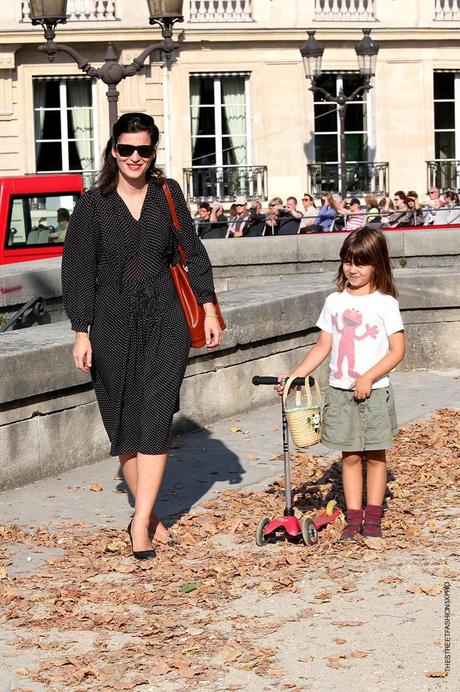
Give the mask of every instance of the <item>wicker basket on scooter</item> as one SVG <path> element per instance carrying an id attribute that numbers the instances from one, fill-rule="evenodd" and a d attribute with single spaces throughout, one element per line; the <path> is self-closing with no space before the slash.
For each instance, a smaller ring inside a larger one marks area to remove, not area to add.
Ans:
<path id="1" fill-rule="evenodd" d="M 289 390 L 294 378 L 288 378 L 285 383 L 283 395 L 283 405 L 286 419 L 293 442 L 298 447 L 302 448 L 311 446 L 321 441 L 320 389 L 316 379 L 314 386 L 316 398 L 316 405 L 313 405 L 311 390 L 307 376 L 305 387 L 296 386 L 295 397 L 295 407 L 288 407 L 287 400 Z M 305 401 L 302 400 L 302 390 L 305 394 Z"/>

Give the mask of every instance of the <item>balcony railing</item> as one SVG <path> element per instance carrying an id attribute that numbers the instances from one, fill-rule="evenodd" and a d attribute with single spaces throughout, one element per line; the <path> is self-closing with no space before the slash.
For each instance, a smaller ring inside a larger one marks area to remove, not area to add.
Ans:
<path id="1" fill-rule="evenodd" d="M 71 21 L 86 21 L 117 20 L 116 8 L 116 4 L 115 0 L 69 0 L 67 7 L 68 19 Z M 26 22 L 30 22 L 30 5 L 29 0 L 25 0 L 21 2 L 22 8 L 22 21 Z"/>
<path id="2" fill-rule="evenodd" d="M 460 20 L 460 0 L 435 0 L 435 20 L 447 21 L 448 20 Z"/>
<path id="3" fill-rule="evenodd" d="M 248 22 L 253 21 L 252 16 L 252 0 L 189 0 L 189 22 L 193 23 L 228 22 Z"/>
<path id="4" fill-rule="evenodd" d="M 346 190 L 348 195 L 360 196 L 370 193 L 377 195 L 389 195 L 389 165 L 386 161 L 377 163 L 365 161 L 346 163 Z M 319 195 L 325 191 L 336 192 L 340 189 L 340 164 L 328 163 L 316 163 L 307 165 L 309 176 L 309 192 L 313 195 Z"/>
<path id="5" fill-rule="evenodd" d="M 98 171 L 91 170 L 89 171 L 74 170 L 70 171 L 54 170 L 56 171 L 45 171 L 39 170 L 34 173 L 34 175 L 65 174 L 78 174 L 82 176 L 84 190 L 90 189 L 94 184 L 98 175 Z"/>
<path id="6" fill-rule="evenodd" d="M 442 190 L 460 190 L 460 160 L 450 159 L 445 159 L 443 160 L 439 160 L 427 161 L 427 190 L 431 187 L 436 187 Z"/>
<path id="7" fill-rule="evenodd" d="M 225 202 L 231 202 L 238 196 L 242 195 L 249 199 L 266 199 L 267 189 L 267 166 L 215 166 L 213 167 L 197 167 L 183 169 L 185 194 L 188 202 L 211 201 L 215 199 Z"/>
<path id="8" fill-rule="evenodd" d="M 375 21 L 375 0 L 315 0 L 315 12 L 314 19 L 320 21 Z"/>

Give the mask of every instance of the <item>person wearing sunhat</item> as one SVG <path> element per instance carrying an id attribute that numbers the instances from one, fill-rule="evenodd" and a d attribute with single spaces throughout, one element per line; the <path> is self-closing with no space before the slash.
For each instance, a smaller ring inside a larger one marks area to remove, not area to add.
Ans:
<path id="1" fill-rule="evenodd" d="M 250 213 L 248 209 L 248 205 L 246 197 L 242 196 L 238 196 L 235 200 L 237 215 L 233 222 L 229 225 L 229 237 L 242 237 L 244 234 L 244 229 L 250 218 Z"/>

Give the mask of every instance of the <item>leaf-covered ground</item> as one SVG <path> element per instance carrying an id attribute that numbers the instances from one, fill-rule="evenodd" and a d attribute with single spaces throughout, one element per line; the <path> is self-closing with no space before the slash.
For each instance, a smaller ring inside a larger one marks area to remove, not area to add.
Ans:
<path id="1" fill-rule="evenodd" d="M 0 525 L 0 621 L 8 636 L 5 659 L 25 682 L 13 689 L 26 691 L 36 682 L 45 690 L 110 690 L 261 689 L 305 689 L 309 688 L 308 667 L 315 657 L 305 653 L 290 670 L 278 635 L 293 625 L 304 626 L 340 595 L 350 604 L 360 599 L 367 568 L 372 566 L 381 589 L 403 588 L 406 599 L 442 597 L 443 583 L 460 577 L 450 564 L 458 555 L 458 545 L 454 540 L 453 523 L 458 505 L 460 438 L 460 411 L 441 409 L 429 420 L 404 426 L 388 456 L 390 472 L 383 539 L 349 544 L 336 542 L 342 528 L 340 520 L 321 531 L 319 544 L 311 549 L 284 541 L 258 549 L 253 540 L 258 519 L 281 514 L 283 507 L 283 485 L 281 480 L 258 492 L 227 491 L 177 521 L 172 530 L 176 545 L 157 545 L 158 559 L 144 564 L 133 561 L 126 533 L 89 525 L 67 523 L 30 532 L 17 525 Z M 313 515 L 324 508 L 328 500 L 335 499 L 343 506 L 339 464 L 333 460 L 299 453 L 292 456 L 296 511 Z M 363 625 L 359 618 L 342 617 L 333 610 L 328 620 L 336 631 L 330 647 L 321 654 L 330 670 L 355 665 L 373 655 L 371 650 L 347 646 L 350 632 Z M 429 583 L 405 583 L 404 570 L 391 574 L 391 555 L 398 555 L 400 565 L 421 555 L 443 555 Z M 57 549 L 57 556 L 32 573 L 20 577 L 8 573 L 13 550 L 25 545 L 30 550 Z M 431 679 L 447 677 L 442 667 L 424 672 Z M 18 669 L 17 660 L 28 661 Z"/>

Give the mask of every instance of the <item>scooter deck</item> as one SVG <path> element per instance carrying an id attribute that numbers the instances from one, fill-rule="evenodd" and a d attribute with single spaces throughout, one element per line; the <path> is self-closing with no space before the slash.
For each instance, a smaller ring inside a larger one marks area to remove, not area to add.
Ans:
<path id="1" fill-rule="evenodd" d="M 302 534 L 302 530 L 300 522 L 295 516 L 282 516 L 284 517 L 275 518 L 269 522 L 263 531 L 263 535 L 268 536 L 280 529 L 283 529 L 290 537 L 296 537 Z"/>

